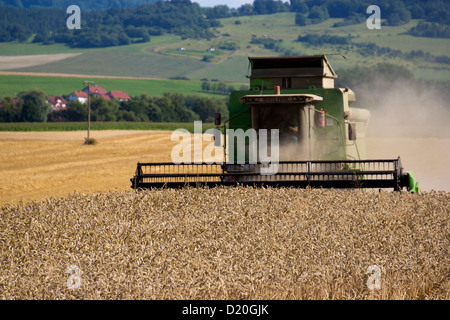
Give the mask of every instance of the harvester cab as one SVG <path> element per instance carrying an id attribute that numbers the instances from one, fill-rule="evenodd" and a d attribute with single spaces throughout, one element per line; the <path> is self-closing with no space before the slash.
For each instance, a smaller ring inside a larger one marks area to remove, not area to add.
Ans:
<path id="1" fill-rule="evenodd" d="M 325 56 L 307 56 L 305 57 L 279 57 L 249 58 L 251 74 L 247 76 L 250 80 L 250 91 L 234 91 L 230 98 L 230 129 L 251 128 L 257 131 L 261 129 L 275 129 L 279 130 L 280 156 L 280 161 L 305 160 L 360 160 L 364 157 L 365 147 L 364 138 L 370 114 L 366 109 L 352 108 L 351 104 L 355 101 L 355 94 L 348 88 L 334 88 L 334 80 L 337 76 Z"/>
<path id="2" fill-rule="evenodd" d="M 404 172 L 399 159 L 365 160 L 365 136 L 371 113 L 366 109 L 354 107 L 355 95 L 350 88 L 335 88 L 334 81 L 337 76 L 325 55 L 296 57 L 249 57 L 249 73 L 250 90 L 234 91 L 230 96 L 230 107 L 228 120 L 222 124 L 221 115 L 216 113 L 215 122 L 217 134 L 221 128 L 224 135 L 222 146 L 225 157 L 223 163 L 214 164 L 198 163 L 193 164 L 147 163 L 138 163 L 135 176 L 131 179 L 133 188 L 154 187 L 178 187 L 188 185 L 236 185 L 341 188 L 392 188 L 399 191 L 405 187 L 412 192 L 419 192 L 419 186 L 412 173 Z M 218 133 L 215 137 L 215 146 L 222 142 Z"/>

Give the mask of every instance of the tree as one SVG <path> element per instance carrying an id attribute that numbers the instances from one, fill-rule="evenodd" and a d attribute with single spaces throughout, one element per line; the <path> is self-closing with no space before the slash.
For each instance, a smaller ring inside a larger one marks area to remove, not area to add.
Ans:
<path id="1" fill-rule="evenodd" d="M 139 119 L 135 114 L 133 111 L 129 111 L 121 110 L 119 113 L 119 120 L 121 120 L 131 122 L 139 121 Z"/>
<path id="2" fill-rule="evenodd" d="M 39 108 L 33 101 L 29 100 L 25 101 L 22 108 L 21 117 L 22 121 L 27 122 L 41 122 L 41 115 L 39 109 Z"/>
<path id="3" fill-rule="evenodd" d="M 337 0 L 328 2 L 327 8 L 331 18 L 348 18 L 352 14 L 356 14 L 356 13 L 360 14 L 365 13 L 367 6 L 364 2 L 357 0 Z"/>
<path id="4" fill-rule="evenodd" d="M 206 91 L 206 92 L 210 91 L 211 87 L 210 82 L 208 81 L 203 81 L 201 86 L 202 90 L 202 91 Z"/>
<path id="5" fill-rule="evenodd" d="M 77 122 L 82 121 L 87 121 L 88 115 L 88 108 L 86 104 L 84 104 L 77 100 L 76 100 L 69 103 L 66 110 L 63 111 L 63 117 L 68 121 L 73 121 Z"/>
<path id="6" fill-rule="evenodd" d="M 311 19 L 312 23 L 319 23 L 324 21 L 328 19 L 329 17 L 329 15 L 327 7 L 323 6 L 313 6 L 310 11 L 308 18 Z"/>
<path id="7" fill-rule="evenodd" d="M 119 45 L 127 45 L 131 43 L 131 41 L 127 34 L 124 32 L 120 32 L 118 37 L 118 41 Z"/>
<path id="8" fill-rule="evenodd" d="M 254 0 L 253 4 L 254 8 L 254 11 L 259 15 L 267 14 L 271 13 L 269 8 L 270 4 L 269 3 L 273 1 L 271 0 Z"/>
<path id="9" fill-rule="evenodd" d="M 387 18 L 388 24 L 392 26 L 396 26 L 405 24 L 409 22 L 411 18 L 411 13 L 405 6 L 402 1 L 393 1 L 389 7 L 388 6 L 387 14 Z"/>
<path id="10" fill-rule="evenodd" d="M 205 14 L 208 19 L 214 19 L 227 18 L 231 16 L 231 12 L 230 8 L 226 5 L 217 5 L 212 8 L 204 8 L 204 10 Z"/>
<path id="11" fill-rule="evenodd" d="M 228 113 L 227 107 L 224 100 L 219 100 L 212 98 L 193 96 L 187 96 L 186 99 L 186 104 L 187 108 L 191 110 L 197 114 L 203 122 L 214 122 L 214 117 L 216 112 L 219 112 L 225 115 Z"/>
<path id="12" fill-rule="evenodd" d="M 306 14 L 306 16 L 309 12 L 309 7 L 305 4 L 303 0 L 290 0 L 291 7 L 291 11 L 299 13 Z"/>
<path id="13" fill-rule="evenodd" d="M 277 0 L 254 0 L 253 4 L 255 13 L 258 14 L 271 14 L 281 12 L 288 11 L 288 7 L 282 2 Z"/>
<path id="14" fill-rule="evenodd" d="M 212 61 L 214 57 L 213 55 L 204 55 L 202 59 L 202 62 L 204 62 L 208 63 Z M 203 84 L 202 85 L 203 87 Z"/>
<path id="15" fill-rule="evenodd" d="M 119 106 L 117 102 L 113 100 L 107 100 L 102 97 L 95 97 L 91 99 L 91 109 L 93 113 L 92 118 L 95 121 L 116 121 L 119 113 Z"/>
<path id="16" fill-rule="evenodd" d="M 398 13 L 393 13 L 388 16 L 387 21 L 390 26 L 398 26 L 403 24 L 403 23 Z"/>
<path id="17" fill-rule="evenodd" d="M 243 5 L 237 9 L 238 15 L 242 16 L 246 16 L 255 14 L 253 5 L 249 4 L 245 4 Z"/>
<path id="18" fill-rule="evenodd" d="M 423 7 L 416 3 L 417 4 L 413 4 L 410 9 L 411 13 L 411 17 L 414 19 L 424 19 L 426 16 L 425 11 Z"/>
<path id="19" fill-rule="evenodd" d="M 161 110 L 159 106 L 153 103 L 149 103 L 146 108 L 146 114 L 149 120 L 154 122 L 158 122 L 162 121 L 162 117 L 163 118 Z"/>
<path id="20" fill-rule="evenodd" d="M 16 102 L 15 102 L 13 98 L 9 97 L 4 97 L 0 102 L 0 121 L 3 122 L 18 122 L 22 121 L 21 119 L 21 115 L 23 103 L 22 99 Z"/>
<path id="21" fill-rule="evenodd" d="M 415 27 L 414 27 L 410 29 L 407 33 L 414 36 L 421 37 L 425 37 L 446 38 L 450 38 L 450 26 L 443 25 L 436 23 L 429 23 L 420 21 Z"/>
<path id="22" fill-rule="evenodd" d="M 299 26 L 305 26 L 310 24 L 311 23 L 307 16 L 301 13 L 297 12 L 295 15 L 295 24 Z"/>
<path id="23" fill-rule="evenodd" d="M 23 101 L 22 118 L 25 121 L 38 121 L 43 122 L 47 121 L 47 115 L 51 112 L 51 108 L 47 101 L 47 97 L 45 93 L 39 90 L 35 89 L 33 90 L 20 92 L 17 96 Z"/>

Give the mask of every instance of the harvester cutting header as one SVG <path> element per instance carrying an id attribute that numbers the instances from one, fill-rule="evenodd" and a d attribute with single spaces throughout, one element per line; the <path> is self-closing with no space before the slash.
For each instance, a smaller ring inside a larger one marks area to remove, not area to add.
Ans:
<path id="1" fill-rule="evenodd" d="M 286 187 L 345 188 L 391 188 L 398 191 L 404 188 L 412 192 L 419 192 L 419 186 L 412 173 L 403 171 L 400 157 L 396 159 L 365 160 L 365 136 L 370 116 L 369 110 L 352 107 L 356 96 L 350 88 L 334 88 L 334 80 L 337 76 L 324 54 L 318 56 L 286 57 L 249 57 L 249 70 L 250 90 L 233 92 L 230 96 L 229 120 L 222 124 L 220 114 L 216 114 L 216 126 L 225 134 L 223 145 L 216 135 L 216 143 L 224 148 L 225 160 L 221 163 L 211 164 L 203 163 L 185 164 L 163 163 L 138 163 L 135 175 L 131 180 L 133 188 L 200 186 L 239 185 Z M 247 139 L 239 139 L 227 132 L 250 132 Z M 264 143 L 267 149 L 265 154 L 255 154 L 256 147 Z M 267 163 L 267 155 L 277 153 L 276 163 Z M 268 165 L 277 167 L 271 174 L 261 174 Z"/>

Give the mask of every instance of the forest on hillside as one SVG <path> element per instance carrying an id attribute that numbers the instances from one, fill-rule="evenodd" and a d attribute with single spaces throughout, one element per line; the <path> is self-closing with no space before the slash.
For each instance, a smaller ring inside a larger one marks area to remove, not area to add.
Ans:
<path id="1" fill-rule="evenodd" d="M 144 5 L 154 3 L 159 0 L 78 0 L 74 4 L 74 0 L 0 0 L 0 5 L 1 5 L 19 8 L 43 8 L 47 7 L 56 8 L 66 8 L 71 5 L 75 4 L 86 10 L 106 10 L 112 8 L 131 8 L 136 7 L 140 5 Z"/>
<path id="2" fill-rule="evenodd" d="M 150 41 L 152 35 L 167 33 L 175 34 L 183 38 L 208 39 L 215 37 L 210 29 L 221 25 L 218 19 L 251 15 L 272 14 L 282 12 L 295 12 L 295 24 L 302 26 L 322 22 L 330 18 L 340 18 L 345 19 L 333 26 L 337 28 L 349 24 L 362 23 L 367 17 L 366 10 L 369 5 L 375 4 L 380 6 L 383 18 L 387 24 L 395 26 L 408 23 L 412 19 L 424 19 L 419 24 L 408 31 L 412 36 L 450 38 L 450 7 L 440 0 L 423 1 L 417 0 L 390 1 L 386 0 L 369 1 L 351 0 L 293 0 L 286 2 L 275 0 L 254 0 L 253 4 L 246 4 L 236 9 L 223 5 L 203 8 L 189 0 L 154 1 L 150 0 L 80 1 L 81 13 L 81 29 L 67 29 L 66 22 L 69 16 L 61 6 L 68 2 L 64 0 L 0 0 L 0 42 L 33 40 L 32 41 L 45 44 L 60 43 L 79 48 L 107 47 Z"/>

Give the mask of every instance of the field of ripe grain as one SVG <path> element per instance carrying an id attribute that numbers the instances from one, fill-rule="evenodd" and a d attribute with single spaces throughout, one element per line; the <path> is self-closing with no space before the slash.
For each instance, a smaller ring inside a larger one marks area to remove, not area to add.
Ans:
<path id="1" fill-rule="evenodd" d="M 0 299 L 296 299 L 450 299 L 449 257 L 450 195 L 444 192 L 434 192 L 417 195 L 404 192 L 377 192 L 307 189 L 258 189 L 240 188 L 195 189 L 112 192 L 101 194 L 72 194 L 65 198 L 51 198 L 41 202 L 4 206 L 0 212 Z M 368 272 L 370 266 L 379 271 L 379 275 Z M 368 288 L 378 283 L 379 287 Z"/>
<path id="2" fill-rule="evenodd" d="M 440 172 L 442 191 L 425 190 L 421 195 L 404 192 L 349 190 L 273 189 L 234 188 L 131 191 L 129 179 L 133 176 L 137 162 L 170 161 L 170 150 L 177 142 L 172 142 L 170 133 L 161 131 L 94 131 L 90 134 L 100 143 L 92 146 L 83 145 L 86 131 L 65 132 L 0 132 L 0 299 L 450 299 L 449 250 L 450 229 L 448 171 L 445 164 L 449 151 L 442 147 L 449 139 L 368 139 L 369 150 L 381 157 L 391 156 L 392 151 L 406 159 L 405 167 L 413 169 L 419 181 L 425 181 L 428 174 Z M 372 265 L 379 270 L 379 289 L 368 289 L 377 275 L 367 272 Z M 429 164 L 420 170 L 420 163 Z"/>
<path id="3" fill-rule="evenodd" d="M 137 162 L 156 161 L 170 161 L 170 149 L 175 143 L 171 141 L 171 135 L 164 131 L 149 131 L 102 130 L 91 132 L 91 137 L 98 141 L 97 145 L 88 146 L 83 144 L 87 131 L 51 132 L 0 132 L 0 200 L 0 205 L 7 203 L 14 203 L 21 200 L 28 201 L 44 199 L 53 196 L 65 196 L 72 192 L 84 193 L 129 190 L 131 185 L 130 179 L 134 174 Z"/>
<path id="4" fill-rule="evenodd" d="M 54 196 L 64 196 L 74 192 L 83 193 L 117 191 L 125 191 L 130 189 L 130 179 L 134 174 L 137 162 L 171 162 L 171 150 L 178 143 L 171 141 L 171 133 L 167 131 L 98 130 L 90 133 L 99 143 L 93 146 L 82 145 L 86 136 L 86 131 L 50 132 L 0 132 L 0 195 L 0 205 L 22 201 L 40 200 Z M 372 159 L 401 157 L 405 169 L 414 173 L 423 191 L 439 190 L 450 191 L 450 169 L 448 165 L 450 158 L 450 138 L 367 138 L 367 156 Z M 209 142 L 204 142 L 203 147 L 207 146 Z"/>

